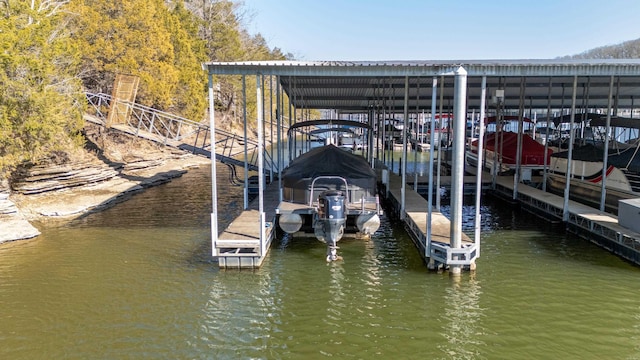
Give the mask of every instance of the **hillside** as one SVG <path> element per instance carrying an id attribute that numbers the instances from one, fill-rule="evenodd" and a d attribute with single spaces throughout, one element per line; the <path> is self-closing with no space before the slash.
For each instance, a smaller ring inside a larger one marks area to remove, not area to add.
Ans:
<path id="1" fill-rule="evenodd" d="M 585 51 L 579 54 L 560 57 L 560 59 L 631 59 L 640 58 L 640 39 L 636 39 L 627 41 L 617 44 L 598 47 L 590 50 Z"/>

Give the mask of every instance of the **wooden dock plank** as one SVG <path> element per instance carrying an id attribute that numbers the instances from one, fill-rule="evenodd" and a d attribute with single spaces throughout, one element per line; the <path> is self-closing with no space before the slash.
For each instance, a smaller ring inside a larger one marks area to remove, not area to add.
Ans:
<path id="1" fill-rule="evenodd" d="M 569 230 L 586 239 L 597 244 L 611 252 L 635 263 L 640 265 L 640 234 L 624 227 L 620 226 L 617 216 L 599 210 L 569 199 L 568 206 L 569 218 L 567 222 Z M 518 188 L 520 202 L 526 203 L 527 198 L 534 199 L 537 203 L 533 202 L 527 203 L 527 206 L 537 209 L 542 212 L 548 212 L 555 208 L 555 216 L 562 213 L 564 205 L 564 198 L 521 183 Z M 498 183 L 505 189 L 513 191 L 513 182 L 502 178 Z M 548 208 L 540 208 L 539 203 L 547 204 Z"/>
<path id="2" fill-rule="evenodd" d="M 263 194 L 263 210 L 265 213 L 265 247 L 266 251 L 262 254 L 260 240 L 260 215 L 259 211 L 260 203 L 258 196 L 249 204 L 249 208 L 245 210 L 235 219 L 219 235 L 215 245 L 217 249 L 224 252 L 219 253 L 218 258 L 220 267 L 247 268 L 260 267 L 269 250 L 271 242 L 276 233 L 275 224 L 276 207 L 278 203 L 279 194 L 277 181 L 265 186 Z"/>
<path id="3" fill-rule="evenodd" d="M 408 186 L 405 186 L 405 212 L 412 220 L 422 233 L 426 236 L 427 226 L 428 201 L 422 196 Z M 450 220 L 440 212 L 435 210 L 432 206 L 431 232 L 432 240 L 449 244 L 450 242 Z M 389 174 L 389 193 L 399 204 L 402 196 L 401 186 L 402 184 L 402 178 L 394 174 Z M 474 242 L 463 232 L 462 237 L 463 244 L 471 244 Z"/>

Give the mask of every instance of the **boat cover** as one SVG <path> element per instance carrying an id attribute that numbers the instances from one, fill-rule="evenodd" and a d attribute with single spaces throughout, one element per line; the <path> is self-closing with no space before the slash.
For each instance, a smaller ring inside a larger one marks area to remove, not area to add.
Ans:
<path id="1" fill-rule="evenodd" d="M 360 196 L 376 196 L 376 173 L 362 156 L 356 155 L 332 145 L 326 145 L 311 150 L 292 161 L 282 174 L 285 197 L 288 201 L 308 202 L 308 193 L 313 179 L 319 176 L 339 176 L 345 178 L 349 186 L 350 193 L 357 189 Z M 344 184 L 334 180 L 332 186 L 327 185 L 327 189 L 344 190 Z M 353 194 L 350 198 L 353 202 L 360 199 Z M 314 195 L 323 189 L 316 187 Z M 318 180 L 315 185 L 320 184 Z"/>
<path id="2" fill-rule="evenodd" d="M 503 162 L 507 164 L 516 164 L 518 136 L 515 132 L 499 132 L 497 133 L 488 133 L 485 138 L 485 148 L 490 151 L 499 152 L 500 142 L 502 141 Z M 527 134 L 523 134 L 522 139 L 522 148 L 521 165 L 544 165 L 545 146 L 535 140 Z M 551 163 L 549 156 L 554 152 L 547 148 L 547 164 Z M 477 149 L 478 141 L 474 140 L 473 144 Z"/>
<path id="3" fill-rule="evenodd" d="M 640 155 L 636 150 L 636 148 L 628 148 L 621 151 L 609 150 L 607 163 L 620 169 L 635 172 L 640 172 Z M 591 144 L 587 144 L 587 145 L 576 147 L 572 150 L 572 159 L 577 160 L 593 162 L 602 162 L 604 158 L 604 148 Z M 552 155 L 555 157 L 564 158 L 568 158 L 568 151 L 563 151 Z"/>

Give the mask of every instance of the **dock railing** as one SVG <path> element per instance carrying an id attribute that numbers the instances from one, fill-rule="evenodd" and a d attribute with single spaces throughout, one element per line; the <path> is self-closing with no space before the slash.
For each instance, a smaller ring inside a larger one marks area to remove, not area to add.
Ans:
<path id="1" fill-rule="evenodd" d="M 113 98 L 109 95 L 101 93 L 96 94 L 87 92 L 86 97 L 89 107 L 88 112 L 92 115 L 101 120 L 103 125 L 107 125 L 108 113 L 110 108 L 119 111 L 126 109 L 124 118 L 127 126 L 131 129 L 129 133 L 168 145 L 191 151 L 195 154 L 211 157 L 211 149 L 210 128 L 209 124 L 195 121 L 149 107 L 131 102 Z M 244 162 L 244 146 L 246 142 L 248 157 L 246 161 L 250 170 L 257 171 L 258 155 L 258 142 L 251 139 L 246 139 L 242 136 L 217 128 L 216 133 L 217 137 L 215 141 L 216 149 L 216 158 L 223 163 L 231 163 L 237 166 Z M 264 150 L 264 171 L 277 171 L 277 167 L 269 153 Z M 117 102 L 118 106 L 112 106 L 113 101 Z"/>

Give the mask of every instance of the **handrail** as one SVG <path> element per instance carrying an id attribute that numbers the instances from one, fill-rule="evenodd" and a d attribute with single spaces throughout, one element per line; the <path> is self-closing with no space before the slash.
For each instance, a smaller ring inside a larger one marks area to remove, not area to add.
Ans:
<path id="1" fill-rule="evenodd" d="M 130 110 L 130 116 L 126 117 L 127 125 L 136 130 L 135 135 L 140 136 L 140 130 L 164 138 L 163 143 L 168 146 L 170 139 L 174 141 L 188 141 L 187 139 L 195 135 L 194 143 L 185 145 L 192 146 L 194 154 L 199 149 L 211 153 L 210 125 L 188 119 L 183 117 L 132 102 L 117 99 L 117 104 L 125 105 Z M 246 138 L 221 129 L 216 129 L 216 134 L 220 135 L 220 139 L 215 141 L 215 144 L 222 144 L 220 151 L 216 151 L 217 155 L 231 159 L 243 153 L 244 149 L 234 152 L 233 145 L 237 143 L 245 143 L 250 151 L 254 153 L 251 159 L 245 159 L 253 168 L 257 169 L 257 158 L 254 151 L 260 146 L 258 141 Z M 101 93 L 96 94 L 87 92 L 85 94 L 88 104 L 92 106 L 96 116 L 106 123 L 107 113 L 113 100 L 110 95 Z M 264 150 L 266 168 L 278 171 L 270 154 Z M 198 144 L 199 136 L 204 130 L 204 138 L 201 145 Z M 131 122 L 134 117 L 138 123 Z M 188 131 L 193 127 L 193 131 Z"/>
<path id="2" fill-rule="evenodd" d="M 309 206 L 311 207 L 313 204 L 313 197 L 314 185 L 317 179 L 336 179 L 341 180 L 344 182 L 345 186 L 346 199 L 345 200 L 348 205 L 349 203 L 349 191 L 348 184 L 345 178 L 338 176 L 318 176 L 312 180 L 311 186 L 311 190 L 309 198 Z"/>

